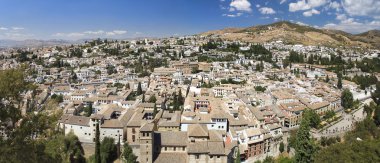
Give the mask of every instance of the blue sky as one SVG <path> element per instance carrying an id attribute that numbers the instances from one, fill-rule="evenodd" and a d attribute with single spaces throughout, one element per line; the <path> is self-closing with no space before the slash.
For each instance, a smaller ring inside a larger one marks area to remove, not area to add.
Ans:
<path id="1" fill-rule="evenodd" d="M 201 32 L 229 27 L 246 27 L 255 25 L 272 23 L 281 20 L 285 20 L 322 28 L 338 29 L 353 33 L 358 33 L 373 29 L 380 29 L 380 0 L 32 0 L 0 0 L 0 39 L 68 39 L 75 40 L 75 39 L 104 37 L 111 38 L 156 37 L 177 36 L 191 34 L 196 34 Z"/>

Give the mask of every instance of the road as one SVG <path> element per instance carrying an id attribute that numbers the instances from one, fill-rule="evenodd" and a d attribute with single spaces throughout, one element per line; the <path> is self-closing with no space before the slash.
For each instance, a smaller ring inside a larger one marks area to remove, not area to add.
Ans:
<path id="1" fill-rule="evenodd" d="M 365 115 L 363 111 L 363 107 L 365 104 L 369 104 L 371 100 L 366 100 L 362 102 L 358 110 L 354 110 L 356 111 L 350 113 L 340 112 L 342 119 L 338 122 L 328 127 L 321 130 L 317 133 L 313 133 L 313 135 L 315 138 L 326 137 L 331 137 L 338 136 L 342 135 L 348 131 L 350 131 L 353 129 L 356 122 L 361 121 L 365 118 Z"/>

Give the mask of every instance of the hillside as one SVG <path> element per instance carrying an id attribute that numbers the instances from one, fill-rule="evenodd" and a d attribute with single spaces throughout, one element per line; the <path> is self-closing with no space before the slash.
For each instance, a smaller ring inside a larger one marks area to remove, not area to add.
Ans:
<path id="1" fill-rule="evenodd" d="M 230 40 L 239 40 L 243 41 L 252 42 L 262 43 L 264 42 L 281 40 L 287 43 L 292 44 L 317 45 L 332 46 L 334 47 L 339 46 L 343 46 L 352 47 L 359 46 L 365 48 L 371 47 L 380 49 L 380 31 L 368 31 L 368 32 L 356 35 L 350 34 L 343 31 L 336 30 L 320 29 L 315 28 L 308 26 L 301 25 L 285 21 L 281 21 L 283 22 L 279 22 L 267 25 L 261 25 L 245 28 L 231 28 L 225 29 L 206 32 L 199 35 L 211 35 L 218 36 L 223 39 Z"/>

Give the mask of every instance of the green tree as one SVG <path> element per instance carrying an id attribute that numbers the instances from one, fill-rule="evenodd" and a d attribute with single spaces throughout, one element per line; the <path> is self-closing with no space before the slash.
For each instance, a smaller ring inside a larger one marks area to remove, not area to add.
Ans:
<path id="1" fill-rule="evenodd" d="M 154 104 L 153 117 L 155 117 L 158 112 L 157 109 L 156 104 Z"/>
<path id="2" fill-rule="evenodd" d="M 90 117 L 93 111 L 92 104 L 91 104 L 86 107 L 84 107 L 84 114 L 86 117 Z"/>
<path id="3" fill-rule="evenodd" d="M 380 107 L 378 106 L 377 106 L 374 112 L 374 118 L 373 116 L 374 122 L 377 126 L 380 126 Z"/>
<path id="4" fill-rule="evenodd" d="M 307 114 L 305 115 L 304 115 L 301 121 L 300 127 L 298 131 L 297 130 L 297 135 L 295 145 L 295 158 L 296 162 L 300 163 L 313 162 L 313 155 L 316 150 L 315 151 L 315 146 L 310 134 L 310 118 Z"/>
<path id="5" fill-rule="evenodd" d="M 142 94 L 143 93 L 141 83 L 140 81 L 138 84 L 136 95 L 138 96 Z"/>
<path id="6" fill-rule="evenodd" d="M 156 103 L 157 99 L 156 99 L 155 95 L 151 95 L 149 99 L 149 102 L 152 103 Z"/>
<path id="7" fill-rule="evenodd" d="M 23 98 L 20 94 L 32 89 L 32 85 L 24 80 L 24 74 L 23 69 L 9 69 L 7 70 L 0 70 L 0 99 L 2 99 L 0 102 L 0 126 L 9 126 L 4 128 L 7 132 L 11 132 L 15 126 L 16 122 L 21 119 L 21 103 Z"/>
<path id="8" fill-rule="evenodd" d="M 285 150 L 285 146 L 283 142 L 281 142 L 279 146 L 279 150 L 282 154 Z"/>
<path id="9" fill-rule="evenodd" d="M 372 118 L 372 115 L 374 111 L 375 111 L 377 107 L 375 103 L 373 102 L 371 102 L 370 105 L 365 105 L 363 108 L 363 113 L 365 113 L 367 117 L 368 118 Z"/>
<path id="10" fill-rule="evenodd" d="M 133 152 L 132 148 L 131 148 L 127 142 L 125 142 L 124 145 L 123 155 L 122 153 L 124 159 L 128 162 L 126 163 L 137 163 L 137 156 L 134 155 Z"/>
<path id="11" fill-rule="evenodd" d="M 184 99 L 182 95 L 181 89 L 180 88 L 178 96 L 178 100 L 177 100 L 179 103 L 179 105 L 183 105 L 184 103 Z"/>
<path id="12" fill-rule="evenodd" d="M 101 143 L 100 148 L 101 162 L 104 163 L 109 163 L 115 161 L 117 158 L 117 148 L 115 144 L 114 139 L 109 137 L 105 137 Z"/>
<path id="13" fill-rule="evenodd" d="M 338 77 L 338 81 L 337 86 L 338 89 L 342 89 L 342 78 L 340 77 Z"/>
<path id="14" fill-rule="evenodd" d="M 275 163 L 275 161 L 273 157 L 269 156 L 267 156 L 263 161 L 263 163 Z"/>
<path id="15" fill-rule="evenodd" d="M 78 163 L 85 162 L 84 153 L 83 149 L 79 140 L 78 137 L 73 134 L 69 134 L 64 140 L 64 151 L 68 157 L 69 158 L 69 162 L 74 162 Z"/>
<path id="16" fill-rule="evenodd" d="M 377 105 L 380 105 L 380 82 L 377 82 L 376 84 L 376 88 L 374 92 L 371 94 L 372 98 Z"/>
<path id="17" fill-rule="evenodd" d="M 237 147 L 236 147 L 238 150 L 236 155 L 236 159 L 235 159 L 234 163 L 241 163 L 240 149 Z"/>
<path id="18" fill-rule="evenodd" d="M 343 109 L 348 109 L 353 107 L 354 102 L 353 99 L 353 95 L 348 89 L 344 89 L 344 90 L 341 95 L 341 105 L 345 108 Z"/>
<path id="19" fill-rule="evenodd" d="M 101 158 L 100 143 L 100 134 L 99 127 L 99 123 L 97 123 L 96 126 L 95 144 L 95 163 L 101 163 Z"/>
<path id="20" fill-rule="evenodd" d="M 321 122 L 320 117 L 314 110 L 309 109 L 305 109 L 304 114 L 303 112 L 303 116 L 307 116 L 305 117 L 308 118 L 310 122 L 310 127 L 317 128 L 318 128 L 318 127 L 320 123 Z"/>

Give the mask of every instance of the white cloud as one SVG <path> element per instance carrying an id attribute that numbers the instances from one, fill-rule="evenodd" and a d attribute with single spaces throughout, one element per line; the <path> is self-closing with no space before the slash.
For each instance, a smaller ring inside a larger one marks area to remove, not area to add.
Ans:
<path id="1" fill-rule="evenodd" d="M 114 30 L 113 32 L 117 34 L 118 35 L 126 34 L 128 32 L 124 30 Z"/>
<path id="2" fill-rule="evenodd" d="M 372 17 L 379 16 L 380 14 L 380 1 L 378 0 L 342 0 L 342 5 L 344 9 L 349 15 L 354 16 L 374 16 Z"/>
<path id="3" fill-rule="evenodd" d="M 280 3 L 281 4 L 285 3 L 287 0 L 281 0 Z"/>
<path id="4" fill-rule="evenodd" d="M 2 34 L 4 35 L 0 35 L 0 39 L 1 38 L 16 40 L 23 40 L 32 38 L 35 35 L 31 34 L 28 34 L 16 32 L 9 32 L 7 33 Z"/>
<path id="5" fill-rule="evenodd" d="M 258 4 L 255 6 L 258 8 L 262 7 Z"/>
<path id="6" fill-rule="evenodd" d="M 104 31 L 103 30 L 99 30 L 97 31 L 87 31 L 83 33 L 86 34 L 94 34 L 95 35 L 104 34 Z"/>
<path id="7" fill-rule="evenodd" d="M 334 9 L 338 11 L 340 11 L 340 7 L 341 7 L 340 3 L 336 2 L 338 1 L 333 1 L 331 2 L 330 2 L 328 7 Z"/>
<path id="8" fill-rule="evenodd" d="M 345 14 L 344 14 L 337 14 L 336 19 L 342 21 L 348 18 L 347 17 Z"/>
<path id="9" fill-rule="evenodd" d="M 144 33 L 140 32 L 135 32 L 134 35 L 142 35 Z"/>
<path id="10" fill-rule="evenodd" d="M 311 10 L 303 12 L 303 14 L 305 17 L 309 17 L 317 14 L 320 14 L 320 11 L 313 9 L 311 9 Z"/>
<path id="11" fill-rule="evenodd" d="M 12 27 L 12 30 L 22 30 L 26 28 L 20 27 Z"/>
<path id="12" fill-rule="evenodd" d="M 336 14 L 336 19 L 340 21 L 337 23 L 329 23 L 323 26 L 325 27 L 322 28 L 330 29 L 334 29 L 341 30 L 352 33 L 360 33 L 365 32 L 369 30 L 376 29 L 380 29 L 380 21 L 375 20 L 368 22 L 361 22 L 358 20 L 353 19 L 355 18 L 349 17 L 345 14 Z"/>
<path id="13" fill-rule="evenodd" d="M 235 14 L 223 14 L 223 16 L 232 17 L 238 17 L 242 15 L 242 13 L 237 13 Z"/>
<path id="14" fill-rule="evenodd" d="M 115 31 L 107 32 L 106 33 L 107 36 L 112 36 L 126 34 L 127 32 L 128 31 L 120 30 L 113 30 Z"/>
<path id="15" fill-rule="evenodd" d="M 336 23 L 331 23 L 324 25 L 323 29 L 324 28 L 329 29 L 334 29 L 341 30 L 352 33 L 360 33 L 375 29 L 380 29 L 380 21 L 376 21 L 376 20 L 369 22 L 358 22 L 356 21 L 352 18 L 348 18 L 344 20 L 343 19 L 340 23 L 334 24 Z"/>
<path id="16" fill-rule="evenodd" d="M 0 30 L 8 30 L 8 28 L 4 27 L 0 27 Z"/>
<path id="17" fill-rule="evenodd" d="M 63 33 L 56 33 L 51 36 L 56 37 L 60 37 L 75 38 L 92 37 L 110 36 L 114 36 L 123 35 L 127 33 L 127 31 L 123 30 L 116 30 L 108 31 L 99 30 L 95 31 L 89 31 L 81 32 Z"/>
<path id="18" fill-rule="evenodd" d="M 310 10 L 310 9 L 319 7 L 324 5 L 329 1 L 327 0 L 299 0 L 295 3 L 290 3 L 289 6 L 289 11 L 292 12 L 300 11 L 305 10 Z"/>
<path id="19" fill-rule="evenodd" d="M 263 14 L 274 14 L 277 12 L 275 11 L 271 8 L 267 7 L 263 7 L 259 9 L 260 13 Z"/>
<path id="20" fill-rule="evenodd" d="M 297 24 L 303 26 L 310 26 L 308 24 L 298 21 L 299 22 L 294 22 Z"/>
<path id="21" fill-rule="evenodd" d="M 232 0 L 232 2 L 230 4 L 230 9 L 231 7 L 234 12 L 235 10 L 238 11 L 250 12 L 252 11 L 251 7 L 251 3 L 247 0 Z M 231 12 L 231 9 L 230 10 Z"/>

